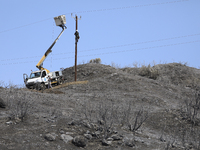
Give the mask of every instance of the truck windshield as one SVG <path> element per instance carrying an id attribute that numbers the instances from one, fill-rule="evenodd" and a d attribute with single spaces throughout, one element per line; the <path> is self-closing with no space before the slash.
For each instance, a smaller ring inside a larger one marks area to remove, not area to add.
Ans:
<path id="1" fill-rule="evenodd" d="M 35 73 L 31 73 L 30 78 L 31 80 L 31 78 L 35 78 L 40 77 L 41 73 L 42 72 L 37 72 Z"/>

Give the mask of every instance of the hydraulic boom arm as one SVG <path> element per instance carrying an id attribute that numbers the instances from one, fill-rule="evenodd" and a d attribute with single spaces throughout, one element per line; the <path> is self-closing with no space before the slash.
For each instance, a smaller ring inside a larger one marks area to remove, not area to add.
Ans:
<path id="1" fill-rule="evenodd" d="M 66 28 L 66 26 L 61 26 L 63 30 L 61 32 L 52 44 L 45 53 L 36 66 L 38 69 L 42 70 L 46 70 L 48 74 L 49 72 L 50 71 L 44 68 L 43 67 L 43 63 L 46 58 L 48 55 L 48 54 L 52 52 L 52 50 L 51 50 L 55 44 L 62 34 Z"/>

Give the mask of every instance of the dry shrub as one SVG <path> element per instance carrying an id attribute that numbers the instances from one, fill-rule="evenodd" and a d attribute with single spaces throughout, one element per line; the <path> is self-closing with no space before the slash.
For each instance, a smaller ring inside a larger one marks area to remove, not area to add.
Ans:
<path id="1" fill-rule="evenodd" d="M 122 113 L 121 124 L 123 126 L 128 126 L 129 130 L 133 132 L 137 131 L 143 124 L 146 121 L 149 116 L 149 109 L 146 109 L 146 110 L 142 107 L 141 106 L 139 110 L 135 110 L 134 105 L 130 102 L 129 101 L 128 105 L 124 105 L 122 109 Z"/>
<path id="2" fill-rule="evenodd" d="M 0 87 L 4 87 L 4 81 L 1 81 L 0 79 Z"/>
<path id="3" fill-rule="evenodd" d="M 188 120 L 191 124 L 196 125 L 200 125 L 200 114 L 199 116 L 200 112 L 200 93 L 198 89 L 200 88 L 196 88 L 196 90 L 194 92 L 194 98 L 189 99 L 185 99 L 185 101 L 184 106 L 183 104 L 181 111 L 182 109 L 182 115 L 184 119 Z"/>
<path id="4" fill-rule="evenodd" d="M 84 103 L 80 109 L 79 116 L 80 117 L 84 120 L 88 120 L 86 121 L 88 122 L 90 127 L 95 130 L 99 130 L 101 133 L 101 138 L 104 139 L 108 138 L 112 132 L 114 125 L 115 122 L 116 124 L 117 105 L 111 102 L 105 101 L 101 100 L 103 101 L 101 101 L 97 103 L 90 103 L 89 101 L 85 102 Z"/>
<path id="5" fill-rule="evenodd" d="M 76 108 L 81 111 L 76 115 L 80 118 L 87 121 L 89 125 L 92 129 L 97 130 L 101 132 L 101 139 L 105 139 L 109 137 L 113 132 L 112 132 L 115 126 L 121 127 L 124 126 L 128 127 L 132 132 L 138 131 L 137 130 L 141 127 L 148 117 L 149 115 L 148 110 L 145 110 L 142 108 L 136 111 L 134 106 L 130 103 L 123 106 L 113 102 L 111 99 L 111 101 L 107 98 L 98 103 L 96 103 L 87 101 L 83 102 L 79 102 L 82 103 L 77 105 L 80 105 Z"/>
<path id="6" fill-rule="evenodd" d="M 120 65 L 113 62 L 111 63 L 111 67 L 118 69 L 121 68 Z"/>
<path id="7" fill-rule="evenodd" d="M 97 59 L 91 59 L 89 63 L 92 63 L 101 64 L 101 59 L 99 58 L 95 58 Z"/>
<path id="8" fill-rule="evenodd" d="M 170 131 L 171 133 L 173 132 L 174 133 L 174 137 L 169 140 L 168 141 L 167 139 L 168 143 L 166 146 L 166 150 L 173 148 L 171 147 L 175 147 L 180 146 L 180 144 L 186 149 L 195 149 L 200 150 L 200 127 L 199 129 L 200 123 L 200 115 L 199 117 L 200 111 L 200 96 L 199 87 L 196 86 L 192 93 L 193 97 L 186 99 L 180 107 L 180 120 L 175 124 L 177 125 L 173 125 L 175 129 Z M 179 144 L 176 143 L 180 140 Z"/>
<path id="9" fill-rule="evenodd" d="M 11 120 L 20 121 L 24 121 L 24 120 L 28 115 L 31 111 L 33 101 L 31 97 L 27 94 L 23 92 L 22 91 L 22 90 L 14 88 L 8 88 L 6 96 L 7 94 L 6 100 L 7 98 L 7 103 L 9 110 L 9 115 Z"/>
<path id="10" fill-rule="evenodd" d="M 159 74 L 158 70 L 154 67 L 151 67 L 150 63 L 148 66 L 143 65 L 140 69 L 139 74 L 139 75 L 148 77 L 149 78 L 156 80 L 159 75 Z"/>

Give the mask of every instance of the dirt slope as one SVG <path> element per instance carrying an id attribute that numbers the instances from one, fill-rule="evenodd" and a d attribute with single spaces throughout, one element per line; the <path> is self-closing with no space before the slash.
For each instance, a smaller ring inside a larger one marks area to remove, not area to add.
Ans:
<path id="1" fill-rule="evenodd" d="M 198 89 L 200 77 L 200 70 L 182 65 L 177 63 L 171 64 L 162 64 L 151 67 L 117 69 L 103 64 L 84 64 L 78 66 L 78 73 L 77 77 L 78 81 L 88 81 L 81 84 L 67 84 L 64 86 L 40 92 L 23 89 L 9 88 L 0 88 L 0 97 L 6 104 L 6 108 L 0 108 L 0 149 L 46 149 L 53 150 L 58 149 L 62 150 L 77 149 L 85 149 L 89 150 L 104 149 L 122 150 L 135 149 L 147 150 L 158 149 L 197 149 L 199 141 L 199 117 L 194 115 L 195 119 L 195 123 L 188 115 L 197 105 L 194 103 L 188 104 L 193 100 L 198 101 Z M 63 74 L 68 83 L 74 81 L 74 67 L 64 69 Z M 147 116 L 147 118 L 138 130 L 133 131 L 137 113 L 138 115 L 138 122 Z M 80 135 L 83 139 L 78 142 L 82 144 L 83 148 L 75 143 L 78 138 Z M 24 114 L 23 121 L 20 116 Z M 195 110 L 199 113 L 199 108 Z"/>

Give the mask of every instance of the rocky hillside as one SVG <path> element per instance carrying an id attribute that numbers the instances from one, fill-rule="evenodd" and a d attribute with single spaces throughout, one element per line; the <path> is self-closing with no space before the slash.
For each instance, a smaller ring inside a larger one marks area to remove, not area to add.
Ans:
<path id="1" fill-rule="evenodd" d="M 200 95 L 199 91 L 200 83 L 200 70 L 177 63 L 154 65 L 156 66 L 143 66 L 139 68 L 127 68 L 117 69 L 107 65 L 90 63 L 78 66 L 77 81 L 89 81 L 87 82 L 79 82 L 79 84 L 72 83 L 60 88 L 47 89 L 44 91 L 39 91 L 15 88 L 12 86 L 9 88 L 0 87 L 0 149 L 27 150 L 43 149 L 56 150 L 54 149 L 67 150 L 81 149 L 92 150 L 102 150 L 106 149 L 111 150 L 127 150 L 131 149 L 146 150 L 158 149 L 159 150 L 178 149 L 182 150 L 189 149 L 200 149 L 200 118 L 199 114 L 200 108 Z M 63 74 L 68 83 L 74 81 L 74 67 L 63 69 Z"/>

